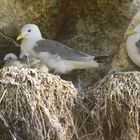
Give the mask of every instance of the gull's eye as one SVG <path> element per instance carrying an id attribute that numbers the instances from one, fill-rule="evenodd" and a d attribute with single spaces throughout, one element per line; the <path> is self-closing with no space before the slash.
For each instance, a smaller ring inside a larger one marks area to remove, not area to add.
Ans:
<path id="1" fill-rule="evenodd" d="M 28 54 L 25 54 L 25 58 L 28 58 Z"/>
<path id="2" fill-rule="evenodd" d="M 29 32 L 31 32 L 30 28 L 28 31 Z"/>
<path id="3" fill-rule="evenodd" d="M 9 61 L 10 60 L 13 58 L 9 57 Z"/>

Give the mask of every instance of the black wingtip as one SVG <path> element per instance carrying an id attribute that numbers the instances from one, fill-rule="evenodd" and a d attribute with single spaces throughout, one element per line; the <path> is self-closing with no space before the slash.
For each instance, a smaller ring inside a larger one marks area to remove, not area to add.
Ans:
<path id="1" fill-rule="evenodd" d="M 108 58 L 110 57 L 107 55 L 102 55 L 100 56 L 95 56 L 94 61 L 98 62 L 99 63 L 106 63 Z"/>

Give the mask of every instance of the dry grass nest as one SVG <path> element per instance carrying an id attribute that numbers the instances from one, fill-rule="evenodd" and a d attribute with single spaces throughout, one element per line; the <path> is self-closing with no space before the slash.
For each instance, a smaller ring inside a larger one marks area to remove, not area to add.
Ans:
<path id="1" fill-rule="evenodd" d="M 59 76 L 55 76 L 51 74 L 41 73 L 36 70 L 32 69 L 19 69 L 15 67 L 11 67 L 0 70 L 0 135 L 0 139 L 5 140 L 67 140 L 139 140 L 140 138 L 140 76 L 140 72 L 130 72 L 118 73 L 106 76 L 93 87 L 89 88 L 84 94 L 78 94 L 72 83 L 67 81 L 62 80 Z"/>
<path id="2" fill-rule="evenodd" d="M 97 85 L 88 89 L 83 100 L 79 100 L 79 106 L 77 107 L 75 113 L 76 111 L 77 117 L 76 115 L 75 126 L 77 123 L 77 129 L 80 139 L 81 140 L 139 140 L 140 138 L 140 73 L 138 72 L 125 72 L 121 73 L 118 73 L 104 77 Z"/>
<path id="3" fill-rule="evenodd" d="M 55 140 L 70 140 L 75 130 L 72 117 L 72 110 L 74 106 L 74 101 L 76 97 L 77 93 L 72 83 L 67 81 L 62 80 L 59 76 L 54 75 L 45 73 L 41 73 L 36 70 L 32 69 L 27 69 L 25 68 L 19 69 L 15 67 L 11 67 L 7 68 L 0 69 L 0 125 L 3 125 L 14 140 L 50 140 L 48 139 Z M 0 138 L 4 140 L 6 135 L 1 132 Z"/>

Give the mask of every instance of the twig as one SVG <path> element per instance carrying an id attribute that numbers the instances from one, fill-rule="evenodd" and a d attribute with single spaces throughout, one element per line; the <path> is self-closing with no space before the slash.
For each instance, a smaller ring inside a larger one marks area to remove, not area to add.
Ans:
<path id="1" fill-rule="evenodd" d="M 76 128 L 71 115 L 67 107 L 66 108 L 67 112 L 70 118 L 73 128 L 74 129 L 76 138 L 79 139 L 78 132 L 77 133 Z"/>
<path id="2" fill-rule="evenodd" d="M 4 97 L 6 92 L 7 92 L 7 88 L 3 93 L 2 98 L 1 96 L 0 102 L 1 104 L 1 100 L 2 101 Z"/>
<path id="3" fill-rule="evenodd" d="M 0 35 L 11 42 L 17 47 L 20 47 L 20 43 L 19 45 L 15 40 L 1 32 L 0 31 Z"/>
<path id="4" fill-rule="evenodd" d="M 87 134 L 80 137 L 79 140 L 80 140 L 86 137 L 95 135 L 97 131 L 98 131 L 100 127 L 98 127 L 94 132 L 90 133 Z"/>
<path id="5" fill-rule="evenodd" d="M 3 123 L 3 124 L 7 130 L 9 130 L 10 135 L 12 136 L 13 140 L 17 140 L 16 139 L 14 135 L 11 131 L 9 126 L 2 114 L 0 111 L 0 119 Z"/>

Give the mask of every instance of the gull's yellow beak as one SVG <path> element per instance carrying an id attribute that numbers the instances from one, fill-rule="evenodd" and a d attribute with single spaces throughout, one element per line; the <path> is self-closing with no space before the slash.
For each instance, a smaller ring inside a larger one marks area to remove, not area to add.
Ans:
<path id="1" fill-rule="evenodd" d="M 126 33 L 127 37 L 128 36 L 136 34 L 136 32 L 134 30 L 130 29 L 128 29 Z"/>
<path id="2" fill-rule="evenodd" d="M 26 35 L 20 34 L 17 38 L 17 40 L 23 39 L 25 36 Z"/>

